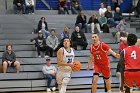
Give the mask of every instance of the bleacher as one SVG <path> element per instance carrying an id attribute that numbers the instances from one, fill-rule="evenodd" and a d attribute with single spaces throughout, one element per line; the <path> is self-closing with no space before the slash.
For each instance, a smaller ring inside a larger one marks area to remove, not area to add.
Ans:
<path id="1" fill-rule="evenodd" d="M 76 15 L 69 15 L 67 16 L 61 15 L 13 15 L 0 15 L 0 59 L 5 48 L 5 44 L 10 43 L 14 44 L 13 45 L 13 49 L 15 52 L 17 56 L 17 60 L 19 60 L 21 64 L 21 67 L 19 75 L 15 73 L 15 69 L 11 68 L 8 68 L 8 73 L 0 73 L 0 92 L 23 91 L 33 91 L 46 90 L 46 81 L 43 77 L 43 75 L 41 71 L 42 67 L 45 63 L 45 58 L 39 58 L 37 57 L 37 53 L 34 46 L 29 40 L 37 35 L 32 33 L 34 28 L 37 26 L 38 20 L 39 20 L 41 16 L 46 16 L 46 19 L 48 23 L 49 28 L 55 28 L 57 36 L 60 38 L 60 34 L 63 30 L 64 26 L 67 25 L 70 29 L 70 33 L 72 33 L 74 24 L 75 23 Z M 79 50 L 75 51 L 75 56 L 76 54 L 75 60 L 79 60 L 82 64 L 82 68 L 80 72 L 73 72 L 72 74 L 72 78 L 69 84 L 68 85 L 68 89 L 87 89 L 91 88 L 93 70 L 87 71 L 86 70 L 86 66 L 89 55 L 89 49 L 91 42 L 91 34 L 86 32 L 86 36 L 89 44 L 87 50 Z M 112 87 L 117 88 L 119 87 L 119 81 L 115 74 L 116 74 L 116 70 L 117 64 L 119 60 L 109 55 L 109 56 L 111 63 L 110 62 L 111 70 L 111 81 Z M 114 51 L 118 52 L 118 45 L 115 41 L 115 37 L 112 36 L 112 33 L 100 33 L 101 41 L 102 41 L 109 44 Z M 100 76 L 98 83 L 98 88 L 103 88 L 104 86 L 104 82 L 102 78 L 102 76 Z M 56 57 L 52 57 L 51 59 L 53 65 L 57 65 Z M 130 32 L 136 33 L 140 37 L 139 33 L 137 33 L 135 28 L 131 28 Z M 128 29 L 130 29 L 130 25 L 128 25 Z M 114 29 L 110 30 L 113 31 Z M 0 61 L 1 63 L 1 58 Z"/>
<path id="2" fill-rule="evenodd" d="M 0 92 L 5 92 L 26 91 L 42 91 L 46 90 L 46 81 L 43 77 L 43 75 L 41 71 L 42 67 L 45 63 L 45 58 L 38 58 L 38 56 L 35 48 L 33 43 L 30 42 L 30 39 L 34 38 L 38 34 L 34 34 L 34 30 L 37 26 L 38 21 L 39 21 L 42 16 L 46 17 L 48 24 L 49 29 L 54 28 L 55 28 L 56 32 L 56 34 L 60 39 L 60 34 L 63 30 L 64 26 L 68 26 L 71 34 L 74 29 L 74 25 L 76 18 L 77 15 L 57 15 L 57 10 L 47 10 L 48 8 L 43 4 L 41 0 L 36 0 L 36 8 L 35 15 L 14 15 L 12 14 L 0 15 L 0 63 L 1 65 L 1 60 L 2 54 L 5 50 L 5 45 L 9 43 L 13 44 L 13 49 L 15 52 L 17 56 L 17 60 L 20 61 L 21 65 L 20 73 L 16 75 L 16 72 L 14 68 L 9 67 L 8 69 L 8 73 L 0 73 Z M 89 49 L 91 42 L 91 33 L 86 33 L 88 44 L 87 50 L 79 50 L 75 51 L 75 56 L 76 54 L 75 60 L 79 60 L 82 64 L 82 68 L 80 72 L 73 72 L 72 74 L 72 78 L 69 84 L 68 85 L 68 89 L 73 89 L 77 90 L 82 89 L 90 89 L 91 87 L 93 72 L 93 70 L 88 71 L 86 70 L 86 66 L 89 55 Z M 84 0 L 80 0 L 84 10 L 91 10 L 89 11 L 85 11 L 87 16 L 87 20 L 91 16 L 93 12 L 92 10 L 98 10 L 100 4 L 102 0 L 87 0 L 90 1 Z M 111 33 L 115 31 L 114 27 L 113 29 L 110 29 L 110 33 L 101 33 L 100 35 L 101 41 L 105 42 L 105 43 L 109 44 L 114 51 L 118 52 L 118 45 L 115 38 Z M 117 77 L 116 76 L 116 72 L 117 64 L 119 60 L 113 57 L 109 54 L 111 71 L 111 83 L 113 88 L 118 88 L 119 86 L 119 81 Z M 140 32 L 136 29 L 136 25 L 139 27 L 140 26 L 136 23 L 137 24 L 132 24 L 127 23 L 127 31 L 131 33 L 136 33 L 137 36 L 140 37 L 140 33 L 137 32 Z M 131 5 L 130 0 L 123 0 L 124 2 L 121 6 L 122 11 L 126 12 Z M 51 7 L 51 9 L 56 9 L 56 5 L 57 0 L 45 0 Z M 98 83 L 98 88 L 103 89 L 104 87 L 104 82 L 101 75 L 100 75 Z M 53 65 L 57 66 L 57 64 L 56 57 L 52 57 L 51 60 Z M 112 7 L 112 0 L 108 0 L 107 4 L 111 4 Z"/>

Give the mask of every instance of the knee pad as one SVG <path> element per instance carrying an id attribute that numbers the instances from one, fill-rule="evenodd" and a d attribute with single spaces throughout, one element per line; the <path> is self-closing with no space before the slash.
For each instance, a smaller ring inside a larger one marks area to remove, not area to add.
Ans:
<path id="1" fill-rule="evenodd" d="M 98 75 L 99 77 L 99 73 L 95 73 L 92 75 Z"/>
<path id="2" fill-rule="evenodd" d="M 62 85 L 67 85 L 69 83 L 70 79 L 70 77 L 64 77 L 62 81 Z"/>

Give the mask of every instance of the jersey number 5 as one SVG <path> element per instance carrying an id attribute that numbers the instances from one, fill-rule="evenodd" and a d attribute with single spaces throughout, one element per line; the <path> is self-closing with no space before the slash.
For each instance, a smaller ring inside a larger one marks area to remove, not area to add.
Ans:
<path id="1" fill-rule="evenodd" d="M 131 57 L 134 59 L 136 59 L 136 51 L 135 50 L 131 52 Z"/>

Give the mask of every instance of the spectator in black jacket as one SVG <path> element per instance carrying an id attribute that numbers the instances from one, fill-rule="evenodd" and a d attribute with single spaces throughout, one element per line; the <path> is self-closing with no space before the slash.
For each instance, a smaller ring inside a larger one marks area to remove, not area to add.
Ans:
<path id="1" fill-rule="evenodd" d="M 79 26 L 79 27 L 81 31 L 84 27 L 85 31 L 83 31 L 87 33 L 87 26 L 86 21 L 87 23 L 86 14 L 85 16 L 84 11 L 81 11 L 79 15 L 77 16 L 75 25 L 78 26 Z"/>
<path id="2" fill-rule="evenodd" d="M 72 14 L 79 14 L 81 10 L 80 1 L 78 0 L 72 0 L 71 3 L 71 8 Z"/>
<path id="3" fill-rule="evenodd" d="M 14 67 L 16 68 L 16 72 L 19 73 L 20 67 L 20 62 L 16 60 L 16 56 L 13 50 L 12 51 L 12 46 L 13 45 L 9 44 L 7 45 L 6 46 L 6 50 L 3 54 L 2 58 L 3 72 L 4 73 L 8 72 L 7 71 L 7 67 L 9 66 Z"/>
<path id="4" fill-rule="evenodd" d="M 48 55 L 49 51 L 47 49 L 46 40 L 43 36 L 43 34 L 40 30 L 38 33 L 38 37 L 35 38 L 30 41 L 34 43 L 36 48 L 37 48 L 38 56 L 39 57 L 41 57 L 40 52 L 41 51 L 45 52 L 45 57 L 50 57 Z"/>
<path id="5" fill-rule="evenodd" d="M 41 17 L 41 18 L 38 24 L 38 31 L 41 31 L 43 34 L 44 38 L 47 38 L 50 34 L 48 30 L 48 26 L 46 21 L 45 18 L 46 17 Z"/>
<path id="6" fill-rule="evenodd" d="M 13 6 L 14 12 L 15 14 L 24 12 L 24 10 L 23 6 L 24 0 L 13 0 Z"/>
<path id="7" fill-rule="evenodd" d="M 95 33 L 95 26 L 100 34 L 101 32 L 100 25 L 98 20 L 97 13 L 94 13 L 89 19 L 88 24 L 88 28 L 90 26 L 91 27 L 91 31 L 89 32 Z"/>
<path id="8" fill-rule="evenodd" d="M 74 49 L 77 50 L 77 45 L 79 45 L 83 47 L 83 48 L 81 49 L 86 50 L 86 48 L 88 44 L 84 33 L 81 31 L 80 30 L 78 26 L 76 26 L 75 29 L 76 30 L 72 33 L 71 38 L 73 46 Z"/>

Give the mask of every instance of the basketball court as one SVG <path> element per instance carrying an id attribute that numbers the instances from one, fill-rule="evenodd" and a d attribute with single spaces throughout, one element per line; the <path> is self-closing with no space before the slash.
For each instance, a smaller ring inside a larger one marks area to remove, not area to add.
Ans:
<path id="1" fill-rule="evenodd" d="M 91 93 L 91 91 L 89 90 L 69 90 L 65 93 Z M 39 92 L 15 92 L 18 93 L 58 93 L 58 91 L 54 92 L 52 92 L 40 91 L 41 92 L 37 91 Z M 101 89 L 99 89 L 98 88 L 97 93 L 107 93 L 103 91 L 105 90 Z M 112 93 L 120 93 L 119 90 L 115 90 L 117 89 L 113 90 L 112 89 Z M 134 91 L 131 93 L 140 93 L 140 91 Z"/>

